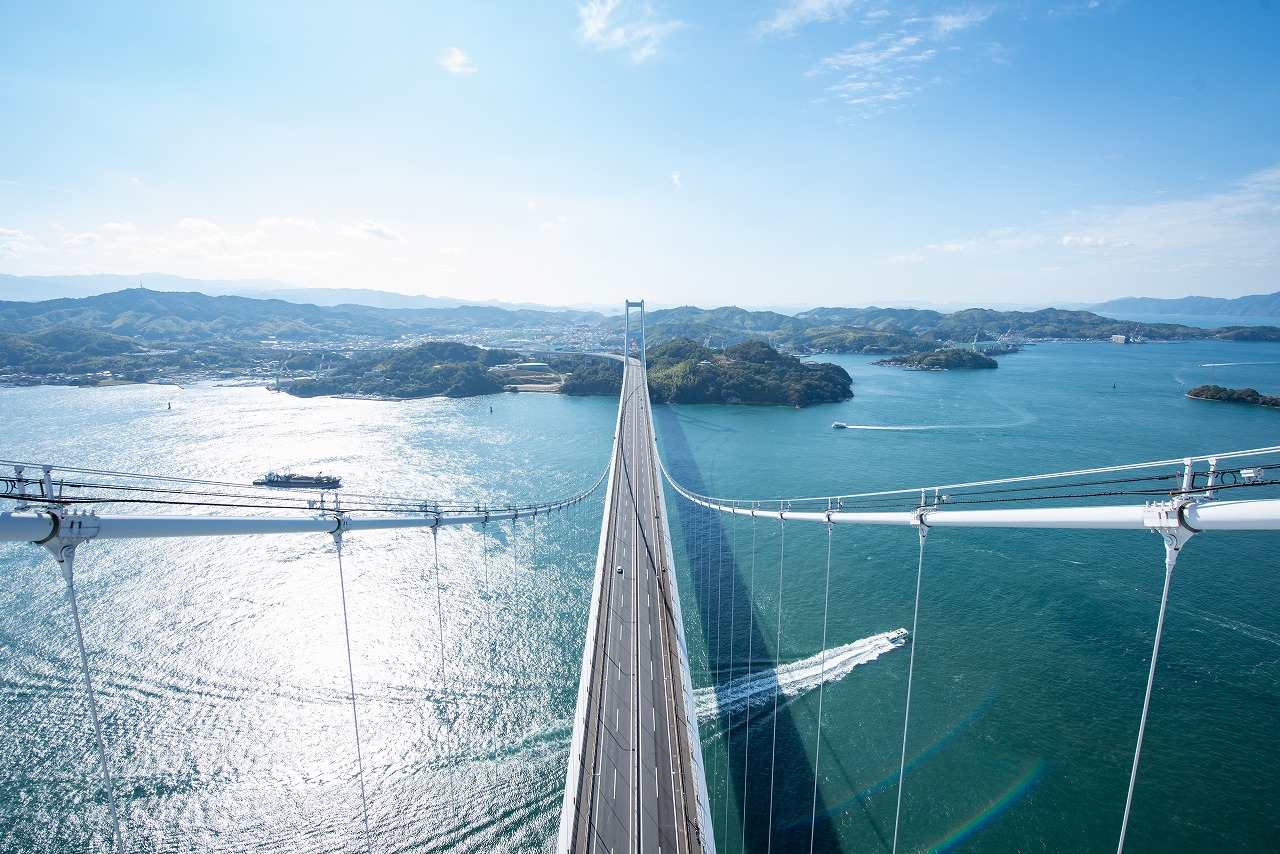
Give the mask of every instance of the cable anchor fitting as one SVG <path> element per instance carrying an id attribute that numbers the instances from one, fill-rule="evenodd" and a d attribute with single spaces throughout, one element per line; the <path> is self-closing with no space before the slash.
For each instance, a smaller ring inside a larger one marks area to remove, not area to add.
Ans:
<path id="1" fill-rule="evenodd" d="M 333 538 L 337 549 L 341 552 L 343 532 L 349 527 L 349 521 L 344 513 L 340 508 L 337 497 L 335 495 L 334 508 L 330 513 L 322 514 L 334 522 L 334 528 L 330 533 Z"/>
<path id="2" fill-rule="evenodd" d="M 1144 505 L 1143 512 L 1143 521 L 1146 528 L 1160 535 L 1164 541 L 1166 556 L 1166 569 L 1172 569 L 1182 549 L 1191 537 L 1202 530 L 1188 525 L 1185 515 L 1186 507 L 1197 505 L 1199 500 L 1183 496 L 1167 502 L 1155 502 Z"/>

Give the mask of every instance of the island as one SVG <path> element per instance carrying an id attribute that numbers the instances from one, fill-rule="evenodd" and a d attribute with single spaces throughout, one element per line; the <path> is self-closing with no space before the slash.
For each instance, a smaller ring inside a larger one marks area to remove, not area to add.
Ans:
<path id="1" fill-rule="evenodd" d="M 1234 389 L 1213 385 L 1204 385 L 1195 388 L 1186 393 L 1187 397 L 1195 399 L 1225 402 L 1243 403 L 1271 408 L 1280 408 L 1280 397 L 1264 395 L 1252 388 Z"/>
<path id="2" fill-rule="evenodd" d="M 511 350 L 488 349 L 452 342 L 430 342 L 386 353 L 366 352 L 343 358 L 327 372 L 320 370 L 318 377 L 297 379 L 281 389 L 293 395 L 304 397 L 344 394 L 387 399 L 409 399 L 435 396 L 466 397 L 503 392 L 504 384 L 495 367 L 521 361 L 520 354 Z"/>
<path id="3" fill-rule="evenodd" d="M 650 397 L 655 402 L 743 405 L 776 405 L 802 407 L 813 404 L 846 400 L 852 397 L 852 380 L 844 369 L 830 363 L 802 361 L 794 356 L 783 354 L 762 341 L 752 340 L 721 349 L 708 348 L 684 337 L 649 347 L 647 356 Z M 622 366 L 621 361 L 591 360 L 574 369 L 561 388 L 561 393 L 576 395 L 618 395 L 621 386 Z"/>
<path id="4" fill-rule="evenodd" d="M 804 362 L 794 356 L 783 354 L 761 340 L 749 340 L 716 351 L 688 338 L 680 337 L 648 349 L 649 386 L 651 398 L 657 402 L 803 406 L 852 398 L 852 379 L 843 368 L 830 363 Z"/>
<path id="5" fill-rule="evenodd" d="M 993 369 L 999 366 L 997 361 L 981 353 L 966 349 L 945 349 L 930 352 L 905 355 L 897 355 L 872 362 L 876 365 L 901 367 L 907 370 L 930 370 L 935 371 L 981 369 Z"/>
<path id="6" fill-rule="evenodd" d="M 623 375 L 623 364 L 621 360 L 579 357 L 574 359 L 553 360 L 552 365 L 558 369 L 569 373 L 559 390 L 561 394 L 573 396 L 618 396 L 620 392 Z"/>

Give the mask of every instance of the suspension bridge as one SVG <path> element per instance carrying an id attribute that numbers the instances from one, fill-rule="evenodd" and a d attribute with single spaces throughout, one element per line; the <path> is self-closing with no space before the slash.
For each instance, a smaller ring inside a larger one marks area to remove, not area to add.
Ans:
<path id="1" fill-rule="evenodd" d="M 1280 447 L 1008 479 L 967 482 L 885 492 L 762 501 L 712 497 L 677 482 L 659 459 L 645 372 L 642 303 L 629 303 L 623 346 L 624 374 L 610 466 L 597 483 L 562 500 L 505 507 L 351 497 L 306 497 L 218 482 L 153 477 L 8 461 L 3 496 L 12 506 L 0 513 L 0 542 L 31 543 L 46 550 L 59 565 L 69 596 L 115 849 L 127 851 L 75 592 L 76 549 L 97 540 L 319 533 L 333 538 L 341 579 L 343 538 L 347 533 L 456 525 L 479 526 L 544 516 L 579 504 L 604 484 L 606 494 L 556 848 L 559 852 L 773 850 L 834 850 L 839 845 L 819 816 L 823 676 L 841 661 L 827 650 L 831 573 L 831 536 L 837 526 L 888 526 L 915 530 L 918 548 L 914 612 L 910 631 L 888 633 L 867 648 L 875 653 L 916 637 L 927 536 L 934 528 L 1009 528 L 1149 531 L 1159 535 L 1164 548 L 1164 582 L 1154 636 L 1122 822 L 1116 830 L 1119 850 L 1124 847 L 1174 569 L 1180 552 L 1192 537 L 1205 532 L 1280 530 L 1280 499 L 1266 497 L 1274 492 Z M 780 742 L 796 736 L 778 729 L 783 663 L 773 660 L 771 681 L 719 685 L 722 702 L 744 691 L 761 691 L 773 706 L 770 750 L 757 749 L 757 762 L 769 761 L 767 801 L 743 798 L 743 839 L 718 839 L 707 780 L 662 480 L 677 496 L 710 513 L 778 525 L 781 536 L 775 651 L 781 646 L 782 575 L 788 524 L 825 528 L 828 546 L 818 673 L 819 698 L 809 821 L 780 827 L 775 816 L 775 762 Z M 902 717 L 902 748 L 893 787 L 896 806 L 885 849 L 899 851 L 916 648 L 912 642 Z M 347 674 L 364 821 L 364 846 L 372 850 L 360 742 L 360 706 L 347 632 Z M 107 504 L 166 505 L 164 515 L 106 514 L 97 508 Z M 173 514 L 174 505 L 188 505 L 200 515 Z M 641 311 L 635 333 L 630 326 L 632 308 Z"/>

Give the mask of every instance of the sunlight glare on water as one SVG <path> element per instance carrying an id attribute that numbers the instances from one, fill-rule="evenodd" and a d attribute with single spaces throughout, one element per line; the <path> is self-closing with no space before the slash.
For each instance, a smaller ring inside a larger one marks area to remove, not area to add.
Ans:
<path id="1" fill-rule="evenodd" d="M 77 582 L 108 749 L 130 850 L 362 851 L 360 808 L 336 558 L 329 536 L 99 542 L 79 548 Z M 435 544 L 429 531 L 349 533 L 343 559 L 374 848 L 466 851 L 541 850 L 558 816 L 600 513 L 600 494 L 572 510 L 531 521 L 442 529 Z M 489 504 L 560 499 L 589 486 L 607 465 L 616 402 L 541 396 L 393 403 L 294 399 L 257 389 L 202 386 L 190 388 L 4 389 L 5 407 L 47 427 L 10 444 L 5 455 L 22 460 L 245 482 L 271 469 L 339 474 L 346 493 L 380 493 Z M 0 830 L 5 850 L 78 851 L 107 845 L 111 826 L 97 784 L 97 765 L 62 582 L 47 559 L 28 546 L 3 546 L 4 754 L 7 777 Z"/>

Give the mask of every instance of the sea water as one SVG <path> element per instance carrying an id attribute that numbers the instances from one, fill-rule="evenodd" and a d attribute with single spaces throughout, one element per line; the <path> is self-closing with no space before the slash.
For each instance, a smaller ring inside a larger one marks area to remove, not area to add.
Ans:
<path id="1" fill-rule="evenodd" d="M 686 607 L 695 683 L 719 685 L 729 708 L 702 727 L 719 850 L 815 850 L 887 851 L 893 843 L 910 649 L 892 649 L 817 689 L 791 694 L 779 676 L 778 707 L 737 709 L 733 691 L 750 672 L 815 659 L 825 646 L 828 652 L 912 623 L 917 567 L 921 567 L 919 627 L 908 641 L 916 653 L 898 851 L 1113 851 L 1118 841 L 1164 575 L 1162 540 L 1147 532 L 934 530 L 921 550 L 914 529 L 834 527 L 829 565 L 827 526 L 688 510 L 676 518 L 676 537 L 692 557 L 681 580 Z M 832 357 L 853 375 L 855 398 L 845 403 L 799 411 L 698 406 L 658 409 L 659 443 L 674 477 L 702 494 L 739 499 L 796 498 L 974 481 L 1275 445 L 1280 437 L 1280 411 L 1187 399 L 1184 392 L 1205 383 L 1280 391 L 1280 346 L 1189 342 L 1157 345 L 1042 344 L 1002 358 L 997 371 L 906 372 L 869 365 L 869 358 Z M 1130 851 L 1273 850 L 1278 845 L 1280 722 L 1280 560 L 1274 533 L 1208 533 L 1192 539 L 1176 566 L 1128 837 Z"/>
<path id="2" fill-rule="evenodd" d="M 715 516 L 667 492 L 718 850 L 888 850 L 893 838 L 908 666 L 915 655 L 899 850 L 1113 850 L 1118 837 L 1163 579 L 1162 542 L 1144 532 L 934 531 L 921 558 L 914 530 L 838 528 L 832 532 L 829 588 L 826 526 Z M 77 554 L 77 589 L 128 850 L 337 852 L 365 850 L 337 562 L 332 539 L 319 535 L 88 543 Z M 342 557 L 372 847 L 388 851 L 551 851 L 558 821 L 601 511 L 600 493 L 569 511 L 531 522 L 346 536 Z M 1147 345 L 1043 344 L 1003 358 L 997 371 L 930 373 L 871 367 L 869 357 L 831 356 L 855 377 L 853 400 L 804 410 L 705 406 L 657 407 L 659 448 L 678 481 L 714 496 L 759 499 L 826 495 L 1057 471 L 1277 444 L 1280 412 L 1185 399 L 1185 390 L 1207 382 L 1280 394 L 1280 346 L 1190 342 Z M 10 459 L 244 482 L 272 469 L 341 474 L 344 491 L 495 504 L 565 497 L 592 484 L 607 465 L 617 401 L 538 395 L 402 402 L 294 399 L 262 388 L 150 387 L 0 389 Z M 1280 800 L 1280 627 L 1275 535 L 1206 533 L 1188 544 L 1176 568 L 1129 832 L 1132 851 L 1275 848 Z M 110 850 L 111 835 L 65 587 L 50 558 L 31 545 L 0 545 L 0 847 L 17 851 Z M 912 625 L 917 566 L 922 566 L 919 627 L 905 640 L 887 634 Z"/>

